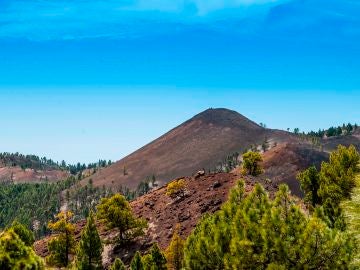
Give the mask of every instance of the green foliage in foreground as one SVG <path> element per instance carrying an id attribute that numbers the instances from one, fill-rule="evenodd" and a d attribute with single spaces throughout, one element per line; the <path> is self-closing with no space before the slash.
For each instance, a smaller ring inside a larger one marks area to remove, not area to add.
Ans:
<path id="1" fill-rule="evenodd" d="M 329 269 L 348 269 L 355 249 L 355 244 L 350 234 L 336 229 L 331 229 L 317 216 L 309 217 L 295 204 L 291 197 L 287 186 L 282 185 L 274 200 L 269 199 L 268 195 L 260 185 L 256 185 L 254 191 L 245 197 L 244 184 L 241 180 L 231 192 L 229 201 L 224 204 L 220 211 L 212 215 L 206 216 L 198 225 L 193 233 L 188 237 L 185 247 L 185 261 L 186 269 Z"/>
<path id="2" fill-rule="evenodd" d="M 167 268 L 166 264 L 167 262 L 165 256 L 156 243 L 154 243 L 148 254 L 147 254 L 142 258 L 144 267 L 144 270 L 166 270 Z"/>
<path id="3" fill-rule="evenodd" d="M 141 255 L 139 251 L 137 251 L 134 256 L 131 262 L 130 267 L 131 270 L 144 270 L 144 266 L 142 260 Z"/>
<path id="4" fill-rule="evenodd" d="M 16 221 L 11 225 L 11 229 L 15 230 L 14 231 L 24 243 L 27 246 L 31 247 L 34 243 L 35 241 L 33 232 L 28 229 L 22 224 Z"/>
<path id="5" fill-rule="evenodd" d="M 342 201 L 350 199 L 350 197 L 352 190 L 355 186 L 355 176 L 359 171 L 358 165 L 360 160 L 360 155 L 354 146 L 346 147 L 339 145 L 337 150 L 331 153 L 329 162 L 323 162 L 321 166 L 321 170 L 317 171 L 316 167 L 311 167 L 298 175 L 301 187 L 305 194 L 305 202 L 311 206 L 310 210 L 315 210 L 316 214 L 324 220 L 331 227 L 336 227 L 344 230 L 346 226 L 343 214 L 339 206 Z"/>
<path id="6" fill-rule="evenodd" d="M 41 270 L 45 268 L 42 261 L 35 253 L 32 248 L 26 245 L 15 232 L 13 229 L 10 229 L 5 231 L 0 234 L 0 269 L 5 270 Z"/>
<path id="7" fill-rule="evenodd" d="M 176 270 L 180 270 L 183 268 L 184 252 L 184 243 L 185 241 L 179 236 L 180 225 L 177 225 L 176 229 L 175 230 L 170 243 L 166 250 L 165 254 L 167 262 L 167 265 L 168 269 Z"/>
<path id="8" fill-rule="evenodd" d="M 164 270 L 168 269 L 166 264 L 167 264 L 166 258 L 164 254 L 156 243 L 155 242 L 147 254 L 142 257 L 141 258 L 141 254 L 137 251 L 134 256 L 131 262 L 130 267 L 131 270 Z"/>
<path id="9" fill-rule="evenodd" d="M 332 152 L 330 156 L 329 162 L 323 162 L 321 166 L 320 177 L 320 186 L 318 194 L 324 202 L 327 199 L 331 199 L 332 202 L 338 203 L 345 198 L 349 198 L 353 187 L 355 186 L 355 175 L 359 170 L 357 166 L 360 160 L 360 155 L 354 146 L 350 146 L 349 148 L 339 145 L 336 151 Z"/>
<path id="10" fill-rule="evenodd" d="M 360 187 L 360 175 L 357 175 L 356 180 L 356 186 L 353 190 L 352 195 L 350 200 L 347 200 L 341 203 L 341 208 L 343 209 L 346 222 L 347 222 L 347 228 L 354 236 L 358 244 L 360 241 Z M 352 263 L 353 268 L 356 269 L 360 269 L 360 250 L 358 250 L 354 259 Z"/>

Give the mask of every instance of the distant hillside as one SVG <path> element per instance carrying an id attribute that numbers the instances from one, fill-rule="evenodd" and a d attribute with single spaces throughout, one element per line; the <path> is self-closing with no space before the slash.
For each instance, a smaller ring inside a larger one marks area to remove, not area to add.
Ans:
<path id="1" fill-rule="evenodd" d="M 56 169 L 60 169 L 60 168 L 59 164 L 58 164 L 52 160 L 45 157 L 40 158 L 39 156 L 33 155 L 25 155 L 18 153 L 11 153 L 3 152 L 5 153 L 0 153 L 0 166 L 7 167 L 15 167 L 17 166 L 22 168 L 23 169 L 46 170 Z"/>
<path id="2" fill-rule="evenodd" d="M 33 182 L 49 180 L 50 181 L 54 181 L 64 179 L 70 175 L 66 168 L 61 168 L 57 163 L 50 159 L 44 158 L 46 157 L 41 158 L 35 155 L 25 155 L 17 153 L 0 153 L 0 182 Z"/>
<path id="3" fill-rule="evenodd" d="M 77 163 L 75 164 L 68 164 L 64 161 L 59 163 L 45 157 L 41 157 L 34 155 L 25 155 L 18 153 L 12 153 L 4 152 L 0 154 L 0 182 L 36 182 L 48 180 L 49 181 L 54 181 L 63 180 L 72 175 L 80 174 L 86 176 L 91 175 L 98 170 L 106 167 L 112 164 L 111 160 L 103 160 L 99 159 L 97 162 L 86 164 Z"/>

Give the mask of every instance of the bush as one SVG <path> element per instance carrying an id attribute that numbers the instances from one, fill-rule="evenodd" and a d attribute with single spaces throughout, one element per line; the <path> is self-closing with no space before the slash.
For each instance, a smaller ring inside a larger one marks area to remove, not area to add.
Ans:
<path id="1" fill-rule="evenodd" d="M 182 197 L 185 194 L 186 184 L 184 179 L 178 179 L 180 180 L 176 180 L 169 183 L 166 188 L 166 195 L 172 198 L 174 198 L 178 196 Z"/>
<path id="2" fill-rule="evenodd" d="M 16 221 L 15 220 L 11 226 L 11 229 L 15 230 L 14 231 L 24 243 L 26 245 L 30 247 L 32 246 L 35 241 L 33 232 L 31 231 L 22 224 Z"/>
<path id="3" fill-rule="evenodd" d="M 263 169 L 261 167 L 259 163 L 263 161 L 262 157 L 260 153 L 250 151 L 244 154 L 243 155 L 243 173 L 246 174 L 254 176 L 256 176 L 262 173 L 263 173 Z"/>

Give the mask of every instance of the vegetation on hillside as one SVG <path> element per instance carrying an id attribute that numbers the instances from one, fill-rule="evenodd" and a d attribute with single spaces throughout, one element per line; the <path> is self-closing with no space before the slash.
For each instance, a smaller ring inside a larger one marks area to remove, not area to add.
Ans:
<path id="1" fill-rule="evenodd" d="M 75 164 L 67 164 L 64 160 L 59 163 L 45 157 L 41 157 L 34 155 L 24 155 L 17 152 L 13 153 L 4 152 L 0 154 L 0 165 L 9 167 L 13 167 L 18 166 L 25 170 L 25 169 L 44 170 L 64 170 L 69 171 L 73 176 L 87 169 L 93 169 L 102 168 L 108 166 L 112 164 L 111 160 L 108 161 L 100 159 L 98 162 L 90 163 L 87 165 L 79 163 Z"/>
<path id="2" fill-rule="evenodd" d="M 34 184 L 26 183 L 21 184 L 5 183 L 0 184 L 0 228 L 4 228 L 10 225 L 15 219 L 27 227 L 32 229 L 37 237 L 43 236 L 49 232 L 47 228 L 47 223 L 60 209 L 60 193 L 67 188 L 71 187 L 76 180 L 72 177 L 71 177 L 65 181 L 54 183 L 38 183 Z"/>
<path id="3" fill-rule="evenodd" d="M 119 194 L 116 194 L 110 198 L 103 198 L 100 203 L 97 207 L 97 215 L 100 221 L 102 221 L 106 224 L 109 229 L 116 228 L 119 232 L 119 236 L 118 243 L 120 244 L 125 243 L 131 241 L 137 237 L 144 234 L 144 230 L 147 226 L 147 222 L 145 220 L 135 217 L 129 204 L 125 197 Z"/>
<path id="4" fill-rule="evenodd" d="M 59 169 L 61 168 L 59 164 L 55 162 L 51 159 L 47 159 L 46 157 L 41 157 L 34 155 L 24 155 L 17 152 L 15 153 L 2 152 L 4 153 L 0 153 L 0 163 L 1 165 L 10 167 L 19 166 L 23 169 L 31 168 L 32 169 L 36 170 L 55 169 Z"/>
<path id="5" fill-rule="evenodd" d="M 350 123 L 346 124 L 345 123 L 341 126 L 334 126 L 329 128 L 325 130 L 323 129 L 324 130 L 319 129 L 318 131 L 311 131 L 306 134 L 309 136 L 310 136 L 322 138 L 326 136 L 327 137 L 342 136 L 342 135 L 346 136 L 347 135 L 351 135 L 356 129 L 357 131 L 358 126 L 359 125 L 355 124 L 354 125 Z"/>
<path id="6" fill-rule="evenodd" d="M 58 213 L 63 205 L 66 205 L 66 208 L 74 213 L 74 221 L 86 218 L 90 212 L 96 210 L 96 206 L 102 198 L 110 196 L 114 193 L 110 189 L 103 187 L 93 187 L 91 180 L 86 186 L 81 186 L 78 179 L 72 176 L 65 180 L 54 183 L 49 182 L 30 184 L 32 183 L 21 183 L 15 184 L 10 182 L 4 183 L 0 183 L 0 229 L 9 226 L 12 222 L 16 220 L 23 224 L 28 228 L 34 231 L 36 238 L 39 238 L 50 233 L 50 231 L 47 227 L 47 223 Z"/>

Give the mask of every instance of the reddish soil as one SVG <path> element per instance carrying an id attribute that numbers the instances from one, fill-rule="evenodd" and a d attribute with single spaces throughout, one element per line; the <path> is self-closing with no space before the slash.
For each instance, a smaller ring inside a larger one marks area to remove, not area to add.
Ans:
<path id="1" fill-rule="evenodd" d="M 16 183 L 33 182 L 39 182 L 47 180 L 50 181 L 56 181 L 66 179 L 69 175 L 68 171 L 56 170 L 42 170 L 26 169 L 24 170 L 18 166 L 14 167 L 0 167 L 0 182 L 5 181 L 9 181 L 11 180 Z"/>
<path id="2" fill-rule="evenodd" d="M 140 238 L 134 243 L 122 249 L 116 248 L 110 252 L 108 264 L 117 257 L 121 257 L 124 262 L 128 263 L 137 249 L 145 253 L 154 241 L 158 243 L 163 250 L 167 247 L 171 239 L 175 226 L 179 223 L 181 228 L 180 234 L 184 239 L 189 235 L 196 225 L 201 217 L 206 213 L 212 213 L 218 210 L 223 203 L 227 199 L 229 191 L 235 184 L 238 179 L 243 178 L 233 173 L 219 173 L 202 176 L 197 179 L 190 177 L 185 177 L 186 185 L 186 194 L 183 198 L 172 199 L 165 194 L 166 190 L 166 186 L 162 187 L 147 194 L 131 202 L 134 213 L 139 217 L 145 218 L 148 222 L 149 226 L 145 236 Z M 260 179 L 246 177 L 246 190 L 250 191 L 256 182 L 261 182 L 270 193 L 274 193 L 277 185 L 266 183 Z M 48 237 L 35 243 L 35 247 L 36 253 L 44 257 L 48 254 L 47 247 Z M 111 239 L 115 236 L 114 231 L 106 231 L 103 226 L 99 225 L 100 232 L 103 239 Z M 81 221 L 76 224 L 76 231 L 77 239 L 79 238 L 81 229 L 84 225 L 86 221 Z"/>

